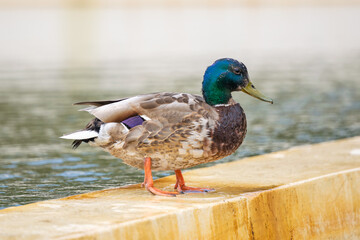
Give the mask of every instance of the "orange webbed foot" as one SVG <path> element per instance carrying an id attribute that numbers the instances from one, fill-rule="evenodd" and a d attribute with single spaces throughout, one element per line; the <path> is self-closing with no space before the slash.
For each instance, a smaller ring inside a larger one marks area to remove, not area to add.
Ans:
<path id="1" fill-rule="evenodd" d="M 155 195 L 170 197 L 176 197 L 177 193 L 178 194 L 180 193 L 176 192 L 163 191 L 152 186 L 145 186 L 146 189 L 151 193 Z"/>
<path id="2" fill-rule="evenodd" d="M 176 192 L 163 191 L 154 187 L 152 175 L 151 170 L 151 158 L 147 157 L 148 158 L 145 158 L 144 166 L 145 174 L 144 181 L 141 186 L 146 188 L 149 192 L 155 195 L 171 197 L 176 197 L 176 195 L 180 193 Z"/>
<path id="3" fill-rule="evenodd" d="M 210 192 L 215 191 L 215 189 L 211 188 L 206 188 L 190 187 L 185 185 L 185 182 L 181 172 L 181 170 L 175 170 L 176 178 L 177 180 L 175 185 L 174 188 L 175 189 L 180 193 L 193 193 Z"/>

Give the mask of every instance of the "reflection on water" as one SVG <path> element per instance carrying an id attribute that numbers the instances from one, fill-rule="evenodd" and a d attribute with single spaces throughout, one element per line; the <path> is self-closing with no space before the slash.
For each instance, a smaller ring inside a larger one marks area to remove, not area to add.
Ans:
<path id="1" fill-rule="evenodd" d="M 199 93 L 202 79 L 202 71 L 215 60 L 213 51 L 209 50 L 209 54 L 190 58 L 160 58 L 153 61 L 136 59 L 126 61 L 122 60 L 103 61 L 95 65 L 69 66 L 58 64 L 27 65 L 6 63 L 5 59 L 0 59 L 4 63 L 0 67 L 0 108 L 2 119 L 0 142 L 0 207 L 14 206 L 41 200 L 61 197 L 94 190 L 141 182 L 143 177 L 142 171 L 127 166 L 120 160 L 84 144 L 78 150 L 71 150 L 70 142 L 57 137 L 83 127 L 92 118 L 86 113 L 77 111 L 77 107 L 70 105 L 74 102 L 88 100 L 113 99 L 149 92 L 164 91 L 173 91 Z M 261 154 L 300 145 L 360 135 L 360 88 L 359 79 L 360 53 L 357 44 L 349 47 L 356 50 L 349 53 L 321 54 L 314 52 L 294 55 L 290 52 L 281 54 L 269 53 L 261 57 L 245 57 L 252 81 L 265 94 L 275 100 L 274 106 L 264 103 L 241 93 L 235 93 L 234 98 L 239 101 L 247 114 L 248 122 L 248 133 L 244 143 L 234 155 L 213 163 L 206 164 L 198 167 L 208 166 L 221 162 L 233 161 L 242 157 Z M 171 172 L 156 172 L 155 176 L 160 177 L 172 174 Z"/>

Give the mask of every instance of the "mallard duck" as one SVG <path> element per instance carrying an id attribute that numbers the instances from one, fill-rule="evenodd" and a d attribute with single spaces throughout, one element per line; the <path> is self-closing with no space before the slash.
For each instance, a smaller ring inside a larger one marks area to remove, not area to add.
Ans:
<path id="1" fill-rule="evenodd" d="M 229 58 L 224 58 L 216 61 L 206 69 L 202 84 L 202 96 L 185 93 L 177 93 L 165 92 L 146 94 L 117 100 L 105 101 L 92 101 L 75 103 L 75 105 L 90 105 L 92 106 L 81 110 L 87 111 L 95 117 L 84 129 L 61 137 L 65 139 L 74 139 L 73 145 L 75 149 L 83 142 L 100 147 L 112 155 L 121 159 L 128 165 L 145 170 L 143 186 L 154 195 L 175 196 L 180 193 L 191 192 L 208 192 L 214 189 L 186 186 L 181 170 L 223 158 L 233 153 L 242 143 L 247 130 L 247 124 L 245 114 L 241 106 L 232 99 L 231 92 L 236 91 L 242 91 L 254 97 L 267 102 L 274 102 L 259 92 L 250 81 L 246 66 L 239 61 Z M 151 170 L 174 170 L 176 177 L 175 191 L 171 192 L 158 189 L 154 187 Z"/>

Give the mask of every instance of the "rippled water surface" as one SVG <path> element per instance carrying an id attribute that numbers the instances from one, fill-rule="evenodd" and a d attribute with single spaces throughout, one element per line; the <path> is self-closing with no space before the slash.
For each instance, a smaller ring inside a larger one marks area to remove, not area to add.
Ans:
<path id="1" fill-rule="evenodd" d="M 1 87 L 0 92 L 1 129 L 0 140 L 0 207 L 16 206 L 41 200 L 57 198 L 89 191 L 142 182 L 143 171 L 132 168 L 106 153 L 83 144 L 76 150 L 71 149 L 71 141 L 61 140 L 59 136 L 82 128 L 92 118 L 86 112 L 77 112 L 78 106 L 72 106 L 73 102 L 89 100 L 114 99 L 149 92 L 163 91 L 200 93 L 202 74 L 206 67 L 216 59 L 216 54 L 202 55 L 189 58 L 160 58 L 102 61 L 95 64 L 71 65 L 52 63 L 34 64 L 21 62 L 17 64 L 1 59 L 0 74 Z M 240 102 L 246 113 L 248 121 L 248 133 L 244 143 L 234 155 L 215 162 L 199 166 L 203 167 L 244 157 L 276 151 L 298 145 L 314 143 L 360 135 L 360 52 L 358 46 L 354 45 L 355 51 L 339 51 L 335 53 L 321 53 L 311 51 L 294 54 L 290 51 L 276 52 L 246 56 L 244 62 L 248 67 L 251 79 L 258 89 L 275 101 L 274 105 L 267 104 L 242 93 L 233 93 L 234 98 Z M 156 172 L 155 177 L 167 176 L 172 172 Z M 240 52 L 232 55 L 242 60 Z"/>

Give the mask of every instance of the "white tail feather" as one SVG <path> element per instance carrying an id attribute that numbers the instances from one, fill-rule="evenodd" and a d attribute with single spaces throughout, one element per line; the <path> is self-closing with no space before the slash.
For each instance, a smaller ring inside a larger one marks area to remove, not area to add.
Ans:
<path id="1" fill-rule="evenodd" d="M 80 131 L 76 132 L 66 135 L 59 137 L 63 139 L 68 139 L 79 140 L 88 139 L 96 137 L 98 137 L 98 132 L 94 131 L 82 130 L 84 131 Z"/>

